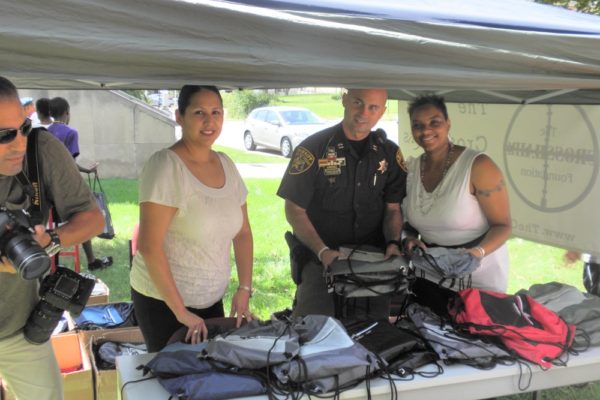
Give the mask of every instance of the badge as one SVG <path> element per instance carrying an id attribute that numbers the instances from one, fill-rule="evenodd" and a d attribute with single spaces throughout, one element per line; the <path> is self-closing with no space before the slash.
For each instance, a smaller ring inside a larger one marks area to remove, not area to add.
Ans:
<path id="1" fill-rule="evenodd" d="M 377 170 L 380 174 L 382 174 L 386 172 L 388 167 L 388 163 L 387 160 L 383 159 L 380 161 L 379 162 L 379 166 Z"/>
<path id="2" fill-rule="evenodd" d="M 341 174 L 341 167 L 346 165 L 345 157 L 338 158 L 335 148 L 331 146 L 327 148 L 326 154 L 324 159 L 319 159 L 319 168 L 323 168 L 324 174 L 326 176 L 336 176 Z"/>
<path id="3" fill-rule="evenodd" d="M 402 170 L 406 172 L 408 172 L 404 157 L 399 147 L 396 154 L 396 159 L 397 163 Z"/>
<path id="4" fill-rule="evenodd" d="M 298 175 L 303 173 L 307 171 L 311 167 L 314 162 L 315 158 L 310 151 L 303 147 L 298 147 L 295 152 L 294 158 L 292 159 L 288 174 L 293 175 Z"/>

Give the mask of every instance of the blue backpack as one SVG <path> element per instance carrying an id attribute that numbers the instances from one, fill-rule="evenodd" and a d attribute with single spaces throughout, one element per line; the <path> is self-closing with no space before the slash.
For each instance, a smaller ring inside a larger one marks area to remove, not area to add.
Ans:
<path id="1" fill-rule="evenodd" d="M 86 306 L 81 313 L 75 320 L 76 329 L 86 330 L 105 329 L 120 327 L 136 326 L 137 322 L 135 319 L 133 304 L 132 302 L 123 302 L 119 303 L 115 303 L 98 305 Z"/>

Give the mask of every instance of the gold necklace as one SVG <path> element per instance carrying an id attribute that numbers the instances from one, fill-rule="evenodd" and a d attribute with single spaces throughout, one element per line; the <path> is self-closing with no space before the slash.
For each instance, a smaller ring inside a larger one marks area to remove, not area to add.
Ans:
<path id="1" fill-rule="evenodd" d="M 440 192 L 438 189 L 441 185 L 448 171 L 454 148 L 453 142 L 448 142 L 449 149 L 447 153 L 441 179 L 431 193 L 426 192 L 424 180 L 425 170 L 424 165 L 427 158 L 426 152 L 421 156 L 420 165 L 420 175 L 421 187 L 418 191 L 418 205 L 422 215 L 426 215 L 430 212 L 438 198 Z"/>

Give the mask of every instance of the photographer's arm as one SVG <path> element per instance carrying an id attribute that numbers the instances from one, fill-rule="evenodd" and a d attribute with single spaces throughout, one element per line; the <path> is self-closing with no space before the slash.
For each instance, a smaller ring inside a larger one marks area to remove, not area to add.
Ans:
<path id="1" fill-rule="evenodd" d="M 103 231 L 104 223 L 104 219 L 99 209 L 96 207 L 86 211 L 79 212 L 73 215 L 68 221 L 57 228 L 56 232 L 60 238 L 61 246 L 65 247 L 81 243 L 94 237 Z M 34 237 L 39 244 L 43 247 L 47 246 L 51 240 L 50 236 L 42 225 L 35 226 L 35 233 Z"/>
<path id="2" fill-rule="evenodd" d="M 169 226 L 176 212 L 177 208 L 162 205 L 150 202 L 141 202 L 140 207 L 140 218 L 138 242 L 138 251 L 143 257 L 149 275 L 164 301 L 174 314 L 177 320 L 188 327 L 187 340 L 191 338 L 194 344 L 207 337 L 208 332 L 203 319 L 188 311 L 176 286 L 164 248 L 164 240 Z M 196 336 L 192 335 L 194 331 L 202 333 Z"/>
<path id="3" fill-rule="evenodd" d="M 285 212 L 287 221 L 292 227 L 294 233 L 303 244 L 311 249 L 316 255 L 320 256 L 320 260 L 323 265 L 327 267 L 339 256 L 339 252 L 332 249 L 328 249 L 326 245 L 321 238 L 308 217 L 306 210 L 293 202 L 286 199 L 285 202 Z"/>

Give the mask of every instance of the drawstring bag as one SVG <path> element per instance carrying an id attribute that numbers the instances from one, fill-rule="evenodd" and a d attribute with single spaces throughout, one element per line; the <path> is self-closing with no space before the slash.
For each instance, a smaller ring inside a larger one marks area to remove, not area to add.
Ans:
<path id="1" fill-rule="evenodd" d="M 144 366 L 144 375 L 152 371 L 152 375 L 158 378 L 159 382 L 169 393 L 173 399 L 202 400 L 216 400 L 261 395 L 267 393 L 267 388 L 260 377 L 243 373 L 225 364 L 210 360 L 206 360 L 198 357 L 198 352 L 182 350 L 173 352 L 160 352 Z"/>
<path id="2" fill-rule="evenodd" d="M 575 325 L 569 325 L 554 312 L 534 300 L 531 296 L 523 294 L 512 295 L 479 289 L 466 289 L 459 292 L 459 296 L 450 307 L 450 313 L 459 327 L 473 334 L 495 336 L 499 338 L 506 348 L 514 352 L 524 359 L 537 364 L 544 368 L 550 368 L 555 362 L 562 366 L 567 363 L 559 359 L 572 345 L 575 332 Z"/>
<path id="3" fill-rule="evenodd" d="M 346 298 L 382 296 L 383 295 L 406 292 L 413 277 L 408 260 L 401 256 L 395 256 L 384 260 L 384 255 L 379 249 L 372 249 L 365 246 L 353 249 L 342 247 L 340 249 L 341 256 L 332 262 L 326 273 L 326 277 L 329 291 Z"/>
<path id="4" fill-rule="evenodd" d="M 418 248 L 413 250 L 411 261 L 416 270 L 418 276 L 421 272 L 421 275 L 433 280 L 439 280 L 438 284 L 442 285 L 447 280 L 451 281 L 449 287 L 453 287 L 457 279 L 461 288 L 465 287 L 464 280 L 466 277 L 468 281 L 466 287 L 470 286 L 470 274 L 480 267 L 480 259 L 467 252 L 462 248 L 430 247 L 425 250 Z"/>
<path id="5" fill-rule="evenodd" d="M 322 315 L 309 315 L 303 318 L 295 319 L 291 329 L 298 332 L 301 345 L 297 356 L 279 365 L 272 367 L 273 372 L 281 383 L 285 385 L 291 382 L 300 385 L 308 394 L 325 393 L 343 387 L 349 383 L 363 380 L 379 368 L 377 357 L 360 344 L 352 340 L 341 323 L 336 319 Z"/>
<path id="6" fill-rule="evenodd" d="M 286 361 L 297 355 L 300 347 L 297 333 L 291 329 L 289 323 L 278 321 L 265 321 L 253 320 L 228 334 L 220 335 L 209 341 L 202 355 L 208 358 L 233 365 L 239 368 L 255 369 L 266 367 Z"/>
<path id="7" fill-rule="evenodd" d="M 407 313 L 409 317 L 419 330 L 421 334 L 438 355 L 440 359 L 446 364 L 460 363 L 481 369 L 492 369 L 498 362 L 505 363 L 514 363 L 514 358 L 506 351 L 493 342 L 493 338 L 488 338 L 458 331 L 452 326 L 451 322 L 444 319 L 437 315 L 427 307 L 413 302 L 407 308 Z"/>

